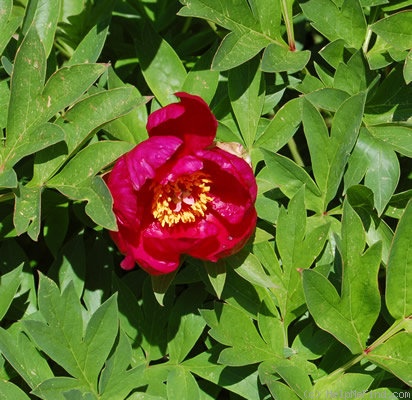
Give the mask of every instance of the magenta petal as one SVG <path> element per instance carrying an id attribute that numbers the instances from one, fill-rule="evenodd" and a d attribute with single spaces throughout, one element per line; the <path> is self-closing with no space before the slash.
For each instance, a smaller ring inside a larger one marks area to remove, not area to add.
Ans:
<path id="1" fill-rule="evenodd" d="M 217 120 L 211 112 L 206 102 L 198 96 L 190 95 L 186 93 L 180 92 L 175 95 L 180 98 L 181 102 L 170 104 L 150 114 L 148 119 L 147 128 L 150 137 L 172 135 L 181 138 L 184 143 L 184 148 L 186 153 L 191 152 L 208 147 L 213 143 L 216 133 L 217 127 Z"/>
<path id="2" fill-rule="evenodd" d="M 180 157 L 171 167 L 170 170 L 166 173 L 161 182 L 163 184 L 169 181 L 175 181 L 177 177 L 190 174 L 198 171 L 203 168 L 203 162 L 199 158 L 189 155 Z"/>
<path id="3" fill-rule="evenodd" d="M 173 156 L 176 151 L 182 144 L 182 140 L 174 136 L 158 136 L 156 137 L 152 137 L 140 143 L 132 150 L 124 156 L 128 169 L 133 187 L 136 191 L 140 189 L 148 179 L 152 179 L 156 176 L 156 171 L 161 167 Z"/>

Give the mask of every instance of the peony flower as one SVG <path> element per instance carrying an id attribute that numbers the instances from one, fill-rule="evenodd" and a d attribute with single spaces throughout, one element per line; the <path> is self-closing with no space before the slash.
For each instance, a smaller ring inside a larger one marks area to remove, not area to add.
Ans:
<path id="1" fill-rule="evenodd" d="M 200 97 L 181 92 L 175 95 L 181 100 L 153 112 L 149 117 L 147 127 L 149 137 L 119 159 L 106 179 L 114 200 L 113 209 L 117 219 L 118 231 L 111 232 L 111 236 L 125 257 L 121 264 L 123 269 L 132 269 L 136 263 L 150 274 L 155 275 L 170 273 L 179 267 L 182 255 L 188 255 L 204 260 L 215 262 L 221 258 L 233 254 L 242 248 L 254 231 L 256 222 L 255 202 L 257 187 L 251 167 L 243 158 L 213 144 L 218 123 L 207 105 Z"/>

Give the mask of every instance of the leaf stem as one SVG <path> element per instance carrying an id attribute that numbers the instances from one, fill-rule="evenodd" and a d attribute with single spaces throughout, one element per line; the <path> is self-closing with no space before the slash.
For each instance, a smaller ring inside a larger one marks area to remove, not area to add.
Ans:
<path id="1" fill-rule="evenodd" d="M 398 320 L 387 330 L 374 342 L 369 346 L 360 354 L 355 357 L 351 360 L 346 363 L 341 367 L 338 368 L 328 375 L 328 379 L 329 378 L 336 375 L 343 374 L 353 366 L 359 362 L 378 346 L 385 342 L 397 333 L 406 328 L 406 320 Z"/>
<path id="2" fill-rule="evenodd" d="M 295 51 L 296 47 L 294 38 L 293 19 L 292 13 L 292 9 L 288 7 L 288 1 L 286 0 L 281 0 L 281 4 L 283 17 L 284 20 L 287 33 L 288 42 L 290 51 Z"/>
<path id="3" fill-rule="evenodd" d="M 304 163 L 301 157 L 297 146 L 295 141 L 292 136 L 292 138 L 288 141 L 288 146 L 292 156 L 294 160 L 299 166 L 304 167 Z"/>

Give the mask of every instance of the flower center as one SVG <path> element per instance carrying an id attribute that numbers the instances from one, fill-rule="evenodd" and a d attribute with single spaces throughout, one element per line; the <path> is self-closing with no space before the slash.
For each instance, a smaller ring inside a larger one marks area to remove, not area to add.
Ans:
<path id="1" fill-rule="evenodd" d="M 164 185 L 157 184 L 153 185 L 154 197 L 153 195 L 152 212 L 154 217 L 161 223 L 163 228 L 166 224 L 170 227 L 180 222 L 187 223 L 194 222 L 197 217 L 203 217 L 207 208 L 207 203 L 213 199 L 208 194 L 210 190 L 210 182 L 209 176 L 201 172 L 197 172 L 193 174 L 178 177 L 176 181 L 168 183 Z"/>

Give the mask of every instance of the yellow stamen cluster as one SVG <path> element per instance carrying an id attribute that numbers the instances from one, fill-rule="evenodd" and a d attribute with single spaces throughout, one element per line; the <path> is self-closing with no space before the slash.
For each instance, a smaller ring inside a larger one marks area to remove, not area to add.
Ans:
<path id="1" fill-rule="evenodd" d="M 163 185 L 157 183 L 152 186 L 153 192 L 152 214 L 160 222 L 162 227 L 166 225 L 170 227 L 181 222 L 186 223 L 195 222 L 197 217 L 203 217 L 207 208 L 207 203 L 213 199 L 208 195 L 211 181 L 207 175 L 201 172 L 197 172 L 190 175 L 179 176 L 174 182 L 169 182 Z"/>

